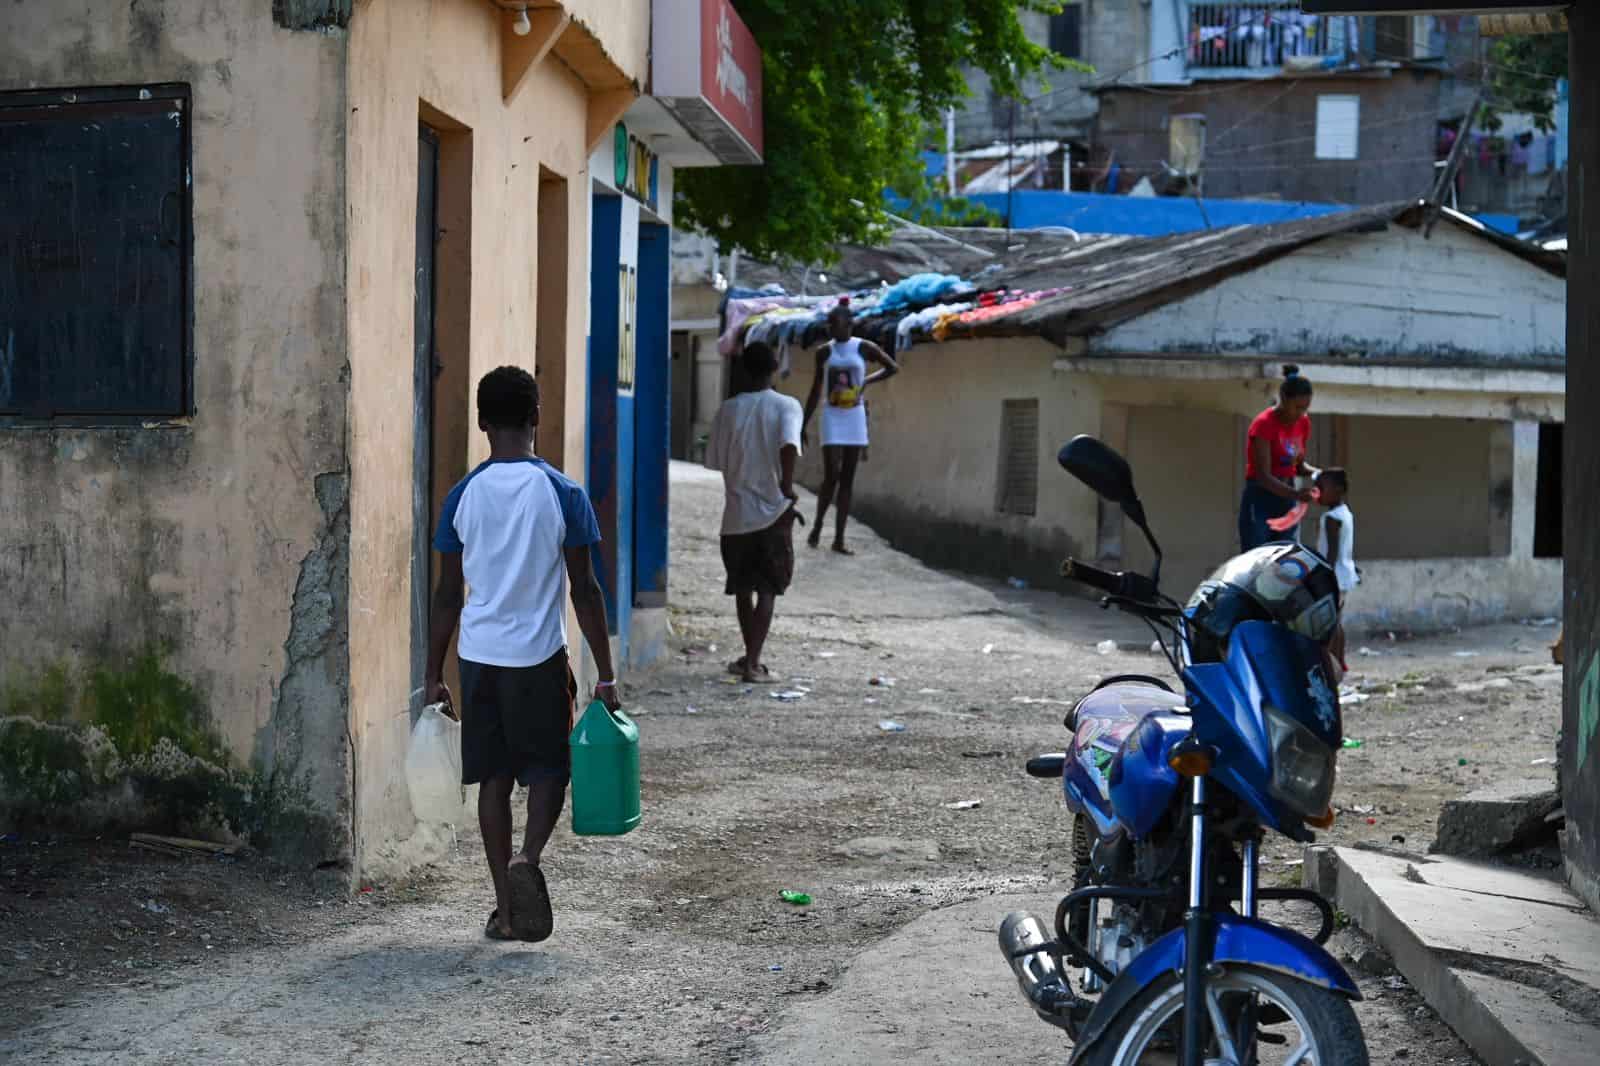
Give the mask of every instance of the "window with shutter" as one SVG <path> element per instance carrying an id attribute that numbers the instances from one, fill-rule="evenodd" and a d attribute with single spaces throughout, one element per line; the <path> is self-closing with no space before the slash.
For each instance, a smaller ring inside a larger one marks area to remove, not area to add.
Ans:
<path id="1" fill-rule="evenodd" d="M 1059 14 L 1050 16 L 1049 25 L 1049 48 L 1058 55 L 1065 58 L 1082 59 L 1081 29 L 1081 6 L 1077 3 L 1067 3 Z"/>
<path id="2" fill-rule="evenodd" d="M 0 418 L 117 420 L 186 414 L 191 410 L 190 163 L 189 91 L 185 85 L 0 93 L 0 165 L 7 205 L 0 213 Z"/>
<path id="3" fill-rule="evenodd" d="M 1324 94 L 1317 97 L 1315 144 L 1315 158 L 1325 160 L 1351 160 L 1359 158 L 1360 98 L 1356 95 Z"/>
<path id="4" fill-rule="evenodd" d="M 997 508 L 1001 513 L 1036 515 L 1039 453 L 1039 405 L 1037 399 L 1012 399 L 1003 401 L 1000 440 L 1000 464 Z"/>

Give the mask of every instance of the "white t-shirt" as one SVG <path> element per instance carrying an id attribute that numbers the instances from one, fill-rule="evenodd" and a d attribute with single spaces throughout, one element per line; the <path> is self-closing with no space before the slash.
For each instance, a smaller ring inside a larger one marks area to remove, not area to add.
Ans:
<path id="1" fill-rule="evenodd" d="M 1359 581 L 1353 558 L 1353 548 L 1355 537 L 1355 521 L 1348 505 L 1342 503 L 1324 514 L 1318 524 L 1318 552 L 1334 567 L 1340 590 L 1344 592 L 1354 588 Z M 1329 538 L 1326 524 L 1330 518 L 1340 523 L 1339 550 L 1338 559 L 1328 559 Z"/>
<path id="2" fill-rule="evenodd" d="M 780 450 L 790 444 L 799 452 L 803 412 L 798 400 L 769 389 L 743 393 L 724 401 L 713 420 L 704 464 L 710 469 L 722 471 L 725 487 L 725 504 L 721 534 L 732 535 L 758 531 L 772 526 L 790 505 L 781 492 Z"/>
<path id="3" fill-rule="evenodd" d="M 566 645 L 564 618 L 565 565 L 563 549 L 590 545 L 600 541 L 598 522 L 584 490 L 540 458 L 487 460 L 456 485 L 445 499 L 433 546 L 442 553 L 460 553 L 469 595 L 461 613 L 458 653 L 463 660 L 500 667 L 529 667 L 543 663 Z"/>

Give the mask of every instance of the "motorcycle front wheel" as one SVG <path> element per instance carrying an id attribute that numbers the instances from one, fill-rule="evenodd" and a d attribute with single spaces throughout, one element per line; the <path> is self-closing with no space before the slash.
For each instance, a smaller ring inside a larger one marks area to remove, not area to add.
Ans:
<path id="1" fill-rule="evenodd" d="M 1234 965 L 1206 983 L 1213 1037 L 1206 1058 L 1207 1066 L 1370 1066 L 1362 1030 L 1348 999 L 1331 991 L 1272 971 Z M 1154 1066 L 1175 1063 L 1183 1022 L 1183 985 L 1178 975 L 1168 975 L 1141 992 L 1083 1061 L 1083 1066 Z"/>

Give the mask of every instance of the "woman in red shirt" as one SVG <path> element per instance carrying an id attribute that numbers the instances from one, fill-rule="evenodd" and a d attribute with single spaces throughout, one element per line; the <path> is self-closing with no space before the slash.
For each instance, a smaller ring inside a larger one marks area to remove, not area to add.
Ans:
<path id="1" fill-rule="evenodd" d="M 1272 541 L 1296 539 L 1297 529 L 1279 533 L 1269 529 L 1267 522 L 1288 512 L 1297 503 L 1311 500 L 1310 490 L 1298 490 L 1293 482 L 1297 474 L 1312 477 L 1318 472 L 1304 460 L 1310 433 L 1309 409 L 1312 401 L 1312 383 L 1300 375 L 1298 366 L 1285 365 L 1277 403 L 1256 415 L 1247 432 L 1246 483 L 1241 499 L 1239 521 L 1241 551 L 1248 551 Z"/>

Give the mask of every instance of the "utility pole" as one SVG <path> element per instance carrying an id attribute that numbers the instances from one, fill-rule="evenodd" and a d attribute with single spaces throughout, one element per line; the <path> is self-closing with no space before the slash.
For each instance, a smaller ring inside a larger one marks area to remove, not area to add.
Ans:
<path id="1" fill-rule="evenodd" d="M 946 190 L 948 196 L 953 198 L 956 194 L 955 133 L 955 110 L 953 106 L 946 110 L 945 123 L 945 168 Z"/>
<path id="2" fill-rule="evenodd" d="M 1428 201 L 1423 232 L 1426 239 L 1430 237 L 1442 209 L 1444 194 L 1451 186 L 1463 155 L 1472 127 L 1483 104 L 1484 92 L 1480 89 L 1462 122 L 1460 129 L 1447 158 L 1445 165 L 1436 181 Z"/>

